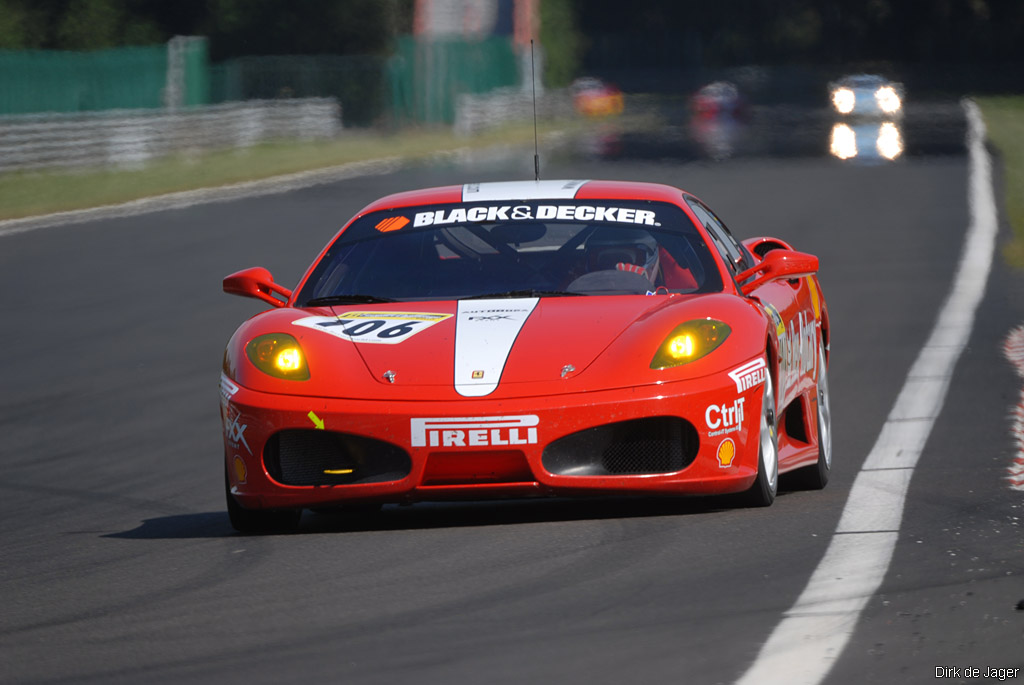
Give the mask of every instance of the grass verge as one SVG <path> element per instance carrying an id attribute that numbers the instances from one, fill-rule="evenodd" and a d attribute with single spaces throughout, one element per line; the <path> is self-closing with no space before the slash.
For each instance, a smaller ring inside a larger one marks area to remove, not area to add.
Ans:
<path id="1" fill-rule="evenodd" d="M 1004 211 L 1012 230 L 1013 238 L 1002 250 L 1004 258 L 1012 267 L 1024 269 L 1024 96 L 1005 96 L 976 98 L 985 120 L 988 139 L 999 150 L 1004 172 Z"/>
<path id="2" fill-rule="evenodd" d="M 0 175 L 0 220 L 18 218 L 120 203 L 151 196 L 262 179 L 303 171 L 326 168 L 354 162 L 395 157 L 414 160 L 457 149 L 478 148 L 506 145 L 533 145 L 534 135 L 532 124 L 521 124 L 465 137 L 456 136 L 449 130 L 408 130 L 388 135 L 353 131 L 331 141 L 267 143 L 247 148 L 213 151 L 196 151 L 154 161 L 139 169 L 92 168 L 69 171 L 12 172 Z M 556 131 L 571 132 L 583 123 L 570 121 L 540 126 L 541 136 Z"/>

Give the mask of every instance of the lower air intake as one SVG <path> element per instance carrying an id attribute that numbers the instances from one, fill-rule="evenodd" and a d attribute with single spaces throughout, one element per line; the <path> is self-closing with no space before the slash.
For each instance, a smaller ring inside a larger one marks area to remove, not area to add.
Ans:
<path id="1" fill-rule="evenodd" d="M 544 468 L 552 474 L 570 476 L 627 475 L 669 473 L 682 470 L 691 464 L 695 458 L 699 447 L 699 440 L 696 429 L 688 422 L 678 417 L 652 417 L 609 424 L 592 428 L 566 436 L 550 444 L 543 452 L 542 461 Z"/>
<path id="2" fill-rule="evenodd" d="M 268 441 L 264 451 L 264 461 L 267 471 L 273 479 L 285 485 L 312 486 L 386 482 L 405 478 L 411 471 L 411 459 L 403 449 L 389 443 L 355 435 L 315 429 L 288 429 L 274 434 Z"/>

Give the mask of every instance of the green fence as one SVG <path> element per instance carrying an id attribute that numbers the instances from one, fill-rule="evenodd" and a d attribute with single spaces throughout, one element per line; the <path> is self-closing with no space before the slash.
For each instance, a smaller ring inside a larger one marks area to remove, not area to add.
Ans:
<path id="1" fill-rule="evenodd" d="M 168 45 L 160 45 L 85 52 L 55 51 L 0 51 L 0 114 L 21 114 L 45 112 L 72 112 L 163 107 L 168 78 Z M 202 86 L 206 64 L 206 41 L 191 41 L 183 52 L 181 63 L 184 76 L 181 104 L 205 104 L 207 96 Z"/>
<path id="2" fill-rule="evenodd" d="M 342 105 L 342 119 L 345 126 L 371 126 L 386 116 L 390 106 L 387 87 L 386 58 L 366 55 L 311 55 L 307 56 L 255 56 L 236 58 L 210 67 L 210 84 L 211 102 L 218 103 L 259 99 L 263 100 L 289 98 L 335 97 Z"/>
<path id="3" fill-rule="evenodd" d="M 454 123 L 456 100 L 460 94 L 473 94 L 486 92 L 497 88 L 516 85 L 520 82 L 517 58 L 511 41 L 503 36 L 477 41 L 418 41 L 411 37 L 403 37 L 398 43 L 396 55 L 392 58 L 389 69 L 391 82 L 393 115 L 399 122 L 436 123 Z"/>
<path id="4" fill-rule="evenodd" d="M 51 112 L 72 112 L 199 105 L 259 99 L 334 97 L 341 103 L 343 120 L 346 126 L 367 126 L 380 123 L 453 124 L 458 95 L 482 93 L 520 83 L 519 65 L 512 43 L 507 37 L 495 37 L 479 41 L 421 41 L 409 36 L 399 39 L 393 57 L 361 56 L 266 56 L 238 58 L 209 66 L 205 38 L 179 37 L 164 45 L 85 52 L 41 51 L 0 51 L 0 115 Z"/>
<path id="5" fill-rule="evenodd" d="M 464 93 L 480 93 L 519 83 L 518 63 L 511 43 L 506 37 L 478 41 L 419 41 L 412 37 L 403 37 L 398 41 L 396 54 L 390 58 L 362 55 L 258 56 L 235 58 L 211 67 L 211 102 L 299 97 L 336 97 L 341 104 L 343 121 L 346 126 L 368 126 L 384 122 L 404 124 L 412 123 L 447 124 L 454 122 L 457 96 Z"/>

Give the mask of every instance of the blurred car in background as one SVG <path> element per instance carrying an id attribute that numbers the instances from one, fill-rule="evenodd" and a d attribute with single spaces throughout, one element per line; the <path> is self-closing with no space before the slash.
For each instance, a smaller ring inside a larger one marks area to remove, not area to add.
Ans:
<path id="1" fill-rule="evenodd" d="M 865 74 L 857 74 L 842 77 L 829 83 L 830 100 L 834 110 L 844 116 L 891 119 L 901 117 L 903 112 L 903 85 L 879 75 Z"/>
<path id="2" fill-rule="evenodd" d="M 734 154 L 748 119 L 748 105 L 736 85 L 728 81 L 714 81 L 703 86 L 690 97 L 690 130 L 693 138 L 708 157 L 717 161 L 721 161 L 730 157 Z"/>
<path id="3" fill-rule="evenodd" d="M 867 74 L 847 75 L 830 83 L 829 88 L 831 107 L 840 116 L 832 128 L 829 144 L 830 154 L 842 160 L 875 161 L 893 161 L 904 153 L 904 143 L 900 124 L 903 114 L 904 89 L 901 84 L 879 75 Z"/>
<path id="4" fill-rule="evenodd" d="M 727 81 L 716 81 L 701 87 L 691 98 L 691 108 L 695 116 L 701 118 L 731 117 L 738 119 L 745 118 L 747 111 L 747 104 L 735 84 Z"/>
<path id="5" fill-rule="evenodd" d="M 582 115 L 590 117 L 600 117 L 615 116 L 621 114 L 624 109 L 624 99 L 622 91 L 618 87 L 594 77 L 582 77 L 575 80 L 570 87 L 570 91 L 575 109 Z"/>

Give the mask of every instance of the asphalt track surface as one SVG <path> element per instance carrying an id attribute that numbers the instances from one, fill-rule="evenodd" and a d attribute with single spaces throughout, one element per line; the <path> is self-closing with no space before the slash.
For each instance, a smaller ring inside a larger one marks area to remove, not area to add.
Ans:
<path id="1" fill-rule="evenodd" d="M 429 185 L 531 177 L 533 159 L 482 154 L 273 195 L 0 235 L 2 318 L 0 442 L 0 683 L 336 682 L 341 683 L 619 683 L 624 682 L 733 683 L 746 671 L 825 553 L 851 488 L 948 293 L 969 221 L 967 156 L 950 145 L 885 164 L 846 164 L 820 156 L 734 158 L 715 162 L 642 155 L 557 154 L 543 164 L 545 178 L 613 178 L 667 182 L 691 190 L 716 209 L 739 237 L 776 234 L 821 258 L 821 278 L 833 324 L 831 379 L 835 458 L 832 480 L 823 492 L 783 492 L 769 510 L 742 510 L 725 498 L 552 500 L 387 507 L 376 516 L 305 514 L 298 535 L 245 537 L 233 533 L 224 510 L 217 384 L 223 345 L 237 324 L 261 305 L 220 293 L 221 277 L 246 266 L 266 265 L 281 283 L 294 284 L 313 255 L 356 210 L 384 193 Z M 1002 341 L 1024 318 L 1024 273 L 1008 270 L 997 256 L 968 345 L 959 359 L 946 402 L 913 474 L 893 562 L 824 683 L 933 683 L 940 667 L 946 682 L 976 682 L 963 669 L 1010 668 L 1008 683 L 1024 678 L 1024 500 L 1024 493 L 1009 488 L 1005 474 L 1016 453 L 1008 417 L 1023 383 L 1001 353 Z"/>

